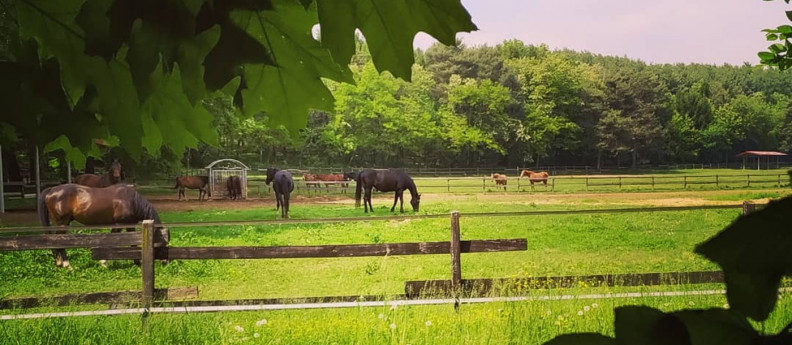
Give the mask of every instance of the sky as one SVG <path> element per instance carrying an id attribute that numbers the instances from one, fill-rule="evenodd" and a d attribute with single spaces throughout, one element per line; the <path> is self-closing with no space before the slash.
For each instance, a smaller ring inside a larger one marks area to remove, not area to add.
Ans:
<path id="1" fill-rule="evenodd" d="M 758 64 L 757 51 L 766 50 L 768 44 L 760 30 L 790 23 L 785 14 L 792 7 L 779 0 L 768 2 L 759 0 L 547 0 L 461 0 L 479 30 L 470 34 L 464 33 L 457 35 L 466 46 L 487 45 L 493 46 L 507 39 L 518 39 L 528 44 L 546 44 L 552 49 L 566 48 L 606 55 L 623 56 L 651 63 L 701 63 L 719 65 L 725 64 L 740 65 L 747 61 L 753 65 Z M 414 41 L 416 47 L 426 49 L 436 40 L 421 32 Z"/>

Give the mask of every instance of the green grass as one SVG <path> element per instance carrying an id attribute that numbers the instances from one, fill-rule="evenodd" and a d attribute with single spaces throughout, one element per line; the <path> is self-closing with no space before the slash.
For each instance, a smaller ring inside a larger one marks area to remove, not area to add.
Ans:
<path id="1" fill-rule="evenodd" d="M 94 344 L 232 344 L 241 343 L 284 344 L 539 344 L 559 334 L 586 331 L 612 334 L 613 307 L 626 304 L 645 304 L 666 310 L 724 306 L 724 296 L 683 296 L 659 298 L 602 300 L 540 301 L 464 305 L 457 314 L 450 305 L 326 310 L 300 310 L 181 315 L 153 315 L 145 332 L 140 331 L 140 316 L 88 317 L 41 320 L 0 321 L 0 344 Z M 426 199 L 420 214 L 447 214 L 454 209 L 462 212 L 461 227 L 462 239 L 528 238 L 528 251 L 462 255 L 463 278 L 487 278 L 710 270 L 718 267 L 693 253 L 694 246 L 718 232 L 738 216 L 740 210 L 707 210 L 652 213 L 473 218 L 464 213 L 629 207 L 618 200 L 608 203 L 594 196 L 548 205 L 536 204 L 525 198 L 489 197 L 457 195 L 439 200 Z M 175 261 L 156 268 L 156 287 L 199 286 L 201 299 L 226 299 L 349 295 L 389 295 L 403 293 L 405 280 L 449 279 L 448 255 L 418 255 L 412 256 L 307 259 Z M 401 220 L 382 221 L 372 217 L 372 221 L 343 223 L 171 228 L 171 246 L 302 245 L 443 241 L 449 238 L 449 219 Z M 89 250 L 69 250 L 74 271 L 56 269 L 48 250 L 0 253 L 0 277 L 8 283 L 0 284 L 0 298 L 49 295 L 78 292 L 140 289 L 140 269 L 129 261 L 111 262 L 107 269 L 90 259 Z M 181 222 L 276 219 L 278 214 L 273 207 L 227 209 L 212 209 L 211 203 L 197 204 L 193 211 L 160 212 L 164 223 Z M 292 211 L 293 218 L 356 217 L 364 214 L 347 202 L 340 204 L 296 204 Z M 629 291 L 663 291 L 723 288 L 718 284 L 688 286 L 589 288 L 532 291 L 530 295 L 581 294 Z M 792 314 L 792 300 L 785 294 L 775 314 L 761 326 L 769 333 L 781 330 Z M 375 199 L 375 216 L 390 216 L 391 198 Z M 732 197 L 737 200 L 776 196 L 775 192 L 744 192 Z M 266 326 L 254 325 L 261 318 L 269 320 Z"/>
<path id="2" fill-rule="evenodd" d="M 451 305 L 354 308 L 346 309 L 273 311 L 189 314 L 164 314 L 151 316 L 146 327 L 140 331 L 140 316 L 89 317 L 37 320 L 0 321 L 0 344 L 265 344 L 436 344 L 440 345 L 475 344 L 541 344 L 558 335 L 574 332 L 595 332 L 613 336 L 613 309 L 624 305 L 649 304 L 665 311 L 693 308 L 724 307 L 725 296 L 681 296 L 634 299 L 504 302 L 464 305 L 456 312 Z M 776 310 L 766 322 L 754 326 L 770 334 L 779 332 L 792 314 L 792 298 L 787 294 L 782 296 Z"/>

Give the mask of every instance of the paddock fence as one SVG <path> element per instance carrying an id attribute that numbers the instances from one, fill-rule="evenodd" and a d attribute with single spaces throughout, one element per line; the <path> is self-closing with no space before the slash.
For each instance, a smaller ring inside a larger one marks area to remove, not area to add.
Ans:
<path id="1" fill-rule="evenodd" d="M 524 238 L 478 240 L 461 240 L 460 235 L 460 218 L 489 217 L 524 217 L 554 215 L 659 212 L 742 209 L 743 214 L 752 213 L 758 205 L 746 201 L 741 204 L 700 206 L 511 212 L 471 213 L 460 214 L 456 211 L 450 213 L 450 242 L 429 242 L 304 246 L 174 247 L 169 244 L 170 232 L 185 227 L 208 227 L 249 225 L 253 226 L 283 224 L 322 224 L 330 222 L 363 222 L 447 218 L 444 214 L 404 216 L 213 222 L 169 223 L 166 229 L 156 227 L 151 219 L 135 225 L 113 225 L 113 227 L 137 227 L 140 231 L 129 233 L 30 234 L 54 230 L 47 227 L 22 227 L 0 228 L 0 251 L 36 250 L 62 248 L 90 248 L 94 260 L 141 260 L 141 290 L 40 297 L 0 299 L 0 309 L 22 309 L 48 305 L 61 306 L 66 305 L 107 303 L 113 308 L 134 306 L 138 308 L 80 312 L 3 315 L 0 319 L 89 315 L 113 315 L 129 313 L 142 314 L 144 321 L 151 312 L 180 312 L 285 309 L 297 309 L 308 303 L 340 303 L 339 307 L 359 306 L 369 302 L 379 305 L 387 300 L 402 300 L 409 304 L 422 304 L 410 301 L 436 297 L 442 298 L 425 304 L 440 303 L 479 303 L 487 299 L 477 300 L 481 296 L 488 296 L 505 287 L 512 292 L 516 286 L 524 290 L 571 287 L 584 282 L 589 286 L 637 286 L 681 284 L 723 283 L 723 274 L 717 271 L 636 273 L 574 276 L 479 279 L 462 279 L 461 253 L 487 253 L 528 250 L 528 240 Z M 450 272 L 448 280 L 406 281 L 404 294 L 392 296 L 337 296 L 203 301 L 186 299 L 197 298 L 198 289 L 194 287 L 155 289 L 155 260 L 263 259 L 334 258 L 395 255 L 450 255 Z M 90 232 L 104 227 L 69 227 L 70 231 Z M 304 308 L 322 308 L 327 306 L 309 306 Z"/>

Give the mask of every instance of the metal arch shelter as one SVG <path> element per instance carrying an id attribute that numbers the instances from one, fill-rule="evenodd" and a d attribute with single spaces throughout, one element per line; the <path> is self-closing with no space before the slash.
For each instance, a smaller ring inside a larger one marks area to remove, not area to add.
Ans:
<path id="1" fill-rule="evenodd" d="M 247 171 L 251 169 L 240 161 L 233 159 L 221 159 L 213 162 L 204 168 L 208 170 L 211 195 L 214 197 L 215 195 L 219 196 L 228 197 L 228 192 L 226 186 L 227 179 L 231 176 L 237 176 L 241 179 L 242 197 L 246 200 L 248 195 L 247 178 Z"/>

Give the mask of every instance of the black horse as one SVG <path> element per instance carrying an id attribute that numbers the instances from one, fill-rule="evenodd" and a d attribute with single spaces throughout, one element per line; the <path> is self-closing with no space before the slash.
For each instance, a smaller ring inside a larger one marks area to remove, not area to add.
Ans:
<path id="1" fill-rule="evenodd" d="M 294 189 L 294 183 L 291 174 L 287 171 L 274 168 L 267 168 L 267 176 L 265 182 L 268 186 L 271 182 L 276 198 L 276 210 L 280 208 L 282 218 L 289 218 L 289 200 L 290 194 Z"/>
<path id="2" fill-rule="evenodd" d="M 359 206 L 362 188 L 365 188 L 364 211 L 367 213 L 370 208 L 373 213 L 373 207 L 371 203 L 371 196 L 372 188 L 376 188 L 379 192 L 387 192 L 394 191 L 395 195 L 394 202 L 390 212 L 394 212 L 397 201 L 401 200 L 400 207 L 400 211 L 404 213 L 403 204 L 403 190 L 409 190 L 411 195 L 410 203 L 416 213 L 419 211 L 420 197 L 415 184 L 410 176 L 400 170 L 394 169 L 366 169 L 357 174 L 356 197 L 356 206 Z"/>

